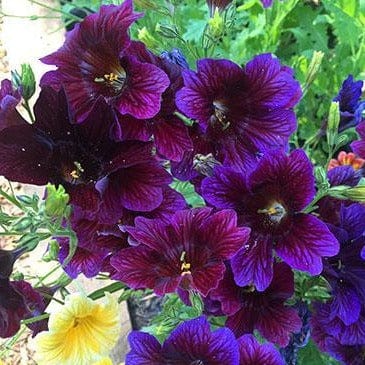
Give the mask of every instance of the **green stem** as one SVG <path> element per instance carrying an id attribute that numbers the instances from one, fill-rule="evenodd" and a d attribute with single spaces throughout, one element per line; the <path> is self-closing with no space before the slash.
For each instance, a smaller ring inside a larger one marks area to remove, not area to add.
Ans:
<path id="1" fill-rule="evenodd" d="M 15 197 L 10 195 L 0 188 L 0 195 L 2 196 L 14 205 L 18 207 L 19 209 L 23 210 L 23 208 L 22 206 Z"/>
<path id="2" fill-rule="evenodd" d="M 23 319 L 21 322 L 26 325 L 27 324 L 31 324 L 45 319 L 49 318 L 50 314 L 46 313 L 43 314 L 35 317 L 34 317 L 26 319 Z"/>
<path id="3" fill-rule="evenodd" d="M 33 115 L 32 111 L 30 107 L 29 102 L 28 100 L 24 100 L 24 103 L 23 101 L 22 105 L 26 110 L 30 118 L 32 125 L 35 121 L 35 119 Z"/>
<path id="4" fill-rule="evenodd" d="M 318 191 L 315 197 L 311 203 L 303 210 L 303 213 L 311 213 L 314 209 L 315 204 L 321 199 L 327 195 L 328 195 L 328 191 Z"/>
<path id="5" fill-rule="evenodd" d="M 82 18 L 67 12 L 62 10 L 63 9 L 52 8 L 54 7 L 49 6 L 35 0 L 27 0 L 34 4 L 38 5 L 42 7 L 50 10 L 56 12 L 60 13 L 68 17 L 68 18 L 72 18 L 77 21 L 81 21 L 82 19 Z"/>
<path id="6" fill-rule="evenodd" d="M 20 232 L 7 231 L 5 232 L 0 232 L 0 236 L 12 236 L 23 235 L 24 233 L 25 232 L 20 233 Z"/>
<path id="7" fill-rule="evenodd" d="M 116 282 L 109 285 L 95 291 L 89 295 L 87 296 L 90 298 L 94 300 L 99 299 L 105 296 L 105 292 L 113 293 L 121 290 L 126 289 L 126 285 L 120 282 Z"/>

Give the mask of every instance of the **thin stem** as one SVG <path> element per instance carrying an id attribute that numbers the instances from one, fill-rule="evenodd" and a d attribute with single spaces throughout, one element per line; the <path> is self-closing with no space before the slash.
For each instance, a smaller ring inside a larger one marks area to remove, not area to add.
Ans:
<path id="1" fill-rule="evenodd" d="M 60 13 L 70 18 L 72 18 L 77 21 L 81 21 L 83 19 L 80 17 L 75 15 L 62 10 L 62 9 L 53 8 L 53 7 L 46 5 L 35 0 L 27 0 L 29 1 L 44 8 L 48 9 L 52 11 Z"/>
<path id="2" fill-rule="evenodd" d="M 32 125 L 35 121 L 35 119 L 33 115 L 32 111 L 30 107 L 29 102 L 28 100 L 24 100 L 24 103 L 23 101 L 22 105 L 26 110 L 30 118 Z"/>
<path id="3" fill-rule="evenodd" d="M 23 208 L 22 206 L 15 197 L 10 195 L 0 188 L 0 195 L 2 196 L 14 205 L 18 207 L 19 209 L 23 210 Z"/>
<path id="4" fill-rule="evenodd" d="M 39 286 L 39 284 L 43 284 L 44 280 L 50 276 L 60 268 L 60 266 L 57 266 L 54 268 L 44 276 L 40 278 L 38 278 L 38 284 L 37 282 L 36 286 Z"/>
<path id="5" fill-rule="evenodd" d="M 27 324 L 31 324 L 45 319 L 49 318 L 50 314 L 46 313 L 45 314 L 39 315 L 39 316 L 26 319 L 23 319 L 21 322 L 26 325 Z"/>
<path id="6" fill-rule="evenodd" d="M 126 289 L 126 285 L 120 282 L 116 282 L 109 285 L 95 291 L 89 295 L 87 296 L 90 298 L 94 300 L 99 299 L 105 296 L 105 292 L 113 293 L 118 291 Z"/>

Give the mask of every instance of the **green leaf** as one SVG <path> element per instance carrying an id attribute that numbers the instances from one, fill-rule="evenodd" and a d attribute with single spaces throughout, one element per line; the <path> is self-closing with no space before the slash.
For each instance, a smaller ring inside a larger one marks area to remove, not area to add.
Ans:
<path id="1" fill-rule="evenodd" d="M 181 193 L 184 197 L 188 204 L 192 207 L 200 207 L 205 206 L 205 203 L 203 199 L 200 195 L 196 193 L 194 187 L 191 183 L 187 182 L 185 182 L 175 179 L 171 185 L 170 186 L 175 190 Z"/>
<path id="2" fill-rule="evenodd" d="M 325 354 L 321 353 L 312 340 L 305 347 L 300 349 L 299 351 L 298 360 L 298 365 L 336 365 L 340 363 L 338 362 L 329 356 Z"/>

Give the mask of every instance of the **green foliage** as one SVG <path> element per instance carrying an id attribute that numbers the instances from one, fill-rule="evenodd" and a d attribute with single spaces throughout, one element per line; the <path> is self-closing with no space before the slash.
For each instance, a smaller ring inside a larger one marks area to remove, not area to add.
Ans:
<path id="1" fill-rule="evenodd" d="M 161 313 L 153 319 L 151 325 L 142 329 L 144 331 L 152 334 L 162 342 L 167 338 L 171 331 L 177 327 L 181 323 L 187 320 L 195 318 L 201 315 L 203 307 L 200 297 L 196 294 L 189 295 L 193 306 L 187 306 L 182 302 L 177 294 L 170 294 L 165 296 L 166 299 Z"/>
<path id="2" fill-rule="evenodd" d="M 190 206 L 194 208 L 196 207 L 200 207 L 205 206 L 205 203 L 201 196 L 195 192 L 194 186 L 191 183 L 182 181 L 175 179 L 173 183 L 170 186 L 175 190 L 181 193 L 182 194 L 189 205 Z"/>
<path id="3" fill-rule="evenodd" d="M 320 352 L 319 350 L 313 342 L 314 341 L 310 341 L 305 347 L 300 349 L 299 351 L 298 358 L 298 365 L 336 365 L 340 363 L 338 362 L 327 355 Z"/>

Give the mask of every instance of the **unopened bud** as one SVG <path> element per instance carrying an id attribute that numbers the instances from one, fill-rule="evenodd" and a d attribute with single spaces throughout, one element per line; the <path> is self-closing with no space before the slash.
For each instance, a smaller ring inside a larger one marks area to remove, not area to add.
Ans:
<path id="1" fill-rule="evenodd" d="M 170 38 L 172 39 L 176 38 L 180 38 L 180 36 L 177 27 L 173 25 L 161 24 L 158 23 L 156 26 L 156 32 L 157 32 L 161 35 L 166 38 Z"/>
<path id="2" fill-rule="evenodd" d="M 327 141 L 329 146 L 334 146 L 336 143 L 336 141 L 338 133 L 338 129 L 340 121 L 340 119 L 339 102 L 332 102 L 330 107 L 328 119 L 327 132 Z"/>
<path id="3" fill-rule="evenodd" d="M 336 186 L 329 189 L 329 195 L 335 198 L 345 200 L 350 200 L 360 202 L 365 202 L 365 185 L 361 185 L 353 187 L 344 186 L 340 185 L 342 186 Z"/>
<path id="4" fill-rule="evenodd" d="M 53 217 L 61 217 L 64 215 L 67 205 L 69 201 L 69 195 L 65 191 L 64 186 L 60 185 L 56 188 L 53 184 L 48 184 L 46 188 L 47 192 L 47 195 L 45 203 L 45 211 L 48 216 Z"/>
<path id="5" fill-rule="evenodd" d="M 209 31 L 212 37 L 213 36 L 214 38 L 218 38 L 223 34 L 224 30 L 224 20 L 217 8 L 214 13 L 213 17 L 210 18 L 208 22 L 209 26 Z"/>
<path id="6" fill-rule="evenodd" d="M 325 54 L 321 51 L 314 51 L 310 64 L 308 68 L 306 79 L 305 83 L 303 87 L 303 94 L 305 94 L 309 88 L 310 86 L 316 78 L 320 68 L 324 55 Z"/>

